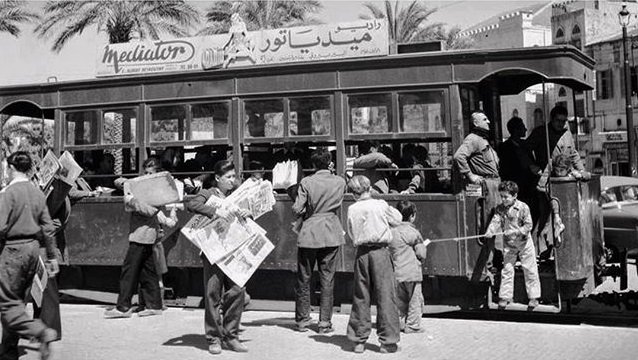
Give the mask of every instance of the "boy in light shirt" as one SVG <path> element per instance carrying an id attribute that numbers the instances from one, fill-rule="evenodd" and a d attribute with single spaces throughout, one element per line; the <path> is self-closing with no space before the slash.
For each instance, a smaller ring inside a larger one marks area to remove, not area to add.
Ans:
<path id="1" fill-rule="evenodd" d="M 362 175 L 355 175 L 347 185 L 354 194 L 356 201 L 348 210 L 347 232 L 356 249 L 356 255 L 354 267 L 354 290 L 351 315 L 348 323 L 347 336 L 354 344 L 354 353 L 360 353 L 364 352 L 366 342 L 371 332 L 371 317 L 370 310 L 372 297 L 377 299 L 377 332 L 380 344 L 380 352 L 385 353 L 397 352 L 398 348 L 397 344 L 400 337 L 399 313 L 396 305 L 395 294 L 395 282 L 391 256 L 388 246 L 392 240 L 391 226 L 396 226 L 401 223 L 402 217 L 399 211 L 390 206 L 383 200 L 371 198 L 370 189 L 370 180 Z"/>
<path id="2" fill-rule="evenodd" d="M 504 265 L 501 274 L 501 283 L 499 291 L 499 308 L 505 308 L 513 299 L 514 266 L 518 256 L 524 273 L 526 291 L 529 299 L 528 307 L 532 309 L 539 305 L 538 299 L 541 294 L 535 247 L 531 236 L 532 220 L 529 208 L 525 203 L 517 200 L 518 186 L 513 181 L 503 181 L 498 186 L 501 202 L 495 209 L 495 213 L 489 225 L 485 237 L 491 237 L 498 233 L 503 233 L 503 261 Z"/>

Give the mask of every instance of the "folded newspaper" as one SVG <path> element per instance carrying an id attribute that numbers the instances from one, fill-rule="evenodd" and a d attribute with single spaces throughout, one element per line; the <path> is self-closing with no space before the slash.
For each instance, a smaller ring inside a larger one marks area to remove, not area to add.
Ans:
<path id="1" fill-rule="evenodd" d="M 256 270 L 270 252 L 274 249 L 274 245 L 266 236 L 266 231 L 250 218 L 245 220 L 234 217 L 229 220 L 222 218 L 212 220 L 203 215 L 194 215 L 182 229 L 184 236 L 200 249 L 211 264 L 217 264 L 238 286 L 243 286 Z M 255 219 L 272 210 L 275 203 L 272 186 L 269 181 L 259 180 L 261 181 L 246 181 L 228 197 L 223 200 L 214 196 L 209 198 L 205 205 L 223 208 L 239 207 L 249 211 Z"/>
<path id="2" fill-rule="evenodd" d="M 45 264 L 41 257 L 39 257 L 36 272 L 33 279 L 30 291 L 31 296 L 38 307 L 41 307 L 42 303 L 43 295 L 45 289 L 48 281 L 48 275 Z"/>
<path id="3" fill-rule="evenodd" d="M 169 172 L 162 172 L 146 175 L 124 181 L 124 194 L 131 194 L 136 198 L 152 206 L 157 207 L 179 202 L 181 198 L 176 184 Z"/>
<path id="4" fill-rule="evenodd" d="M 61 167 L 60 163 L 59 161 L 50 149 L 40 163 L 37 171 L 36 176 L 38 180 L 38 184 L 42 190 L 47 189 L 50 184 L 58 173 Z"/>

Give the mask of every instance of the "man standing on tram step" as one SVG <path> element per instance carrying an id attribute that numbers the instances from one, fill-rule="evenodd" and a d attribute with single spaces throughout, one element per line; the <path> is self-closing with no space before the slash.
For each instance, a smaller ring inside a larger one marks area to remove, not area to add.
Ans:
<path id="1" fill-rule="evenodd" d="M 39 237 L 43 235 L 46 248 L 48 276 L 54 276 L 59 270 L 55 255 L 55 241 L 53 235 L 54 228 L 46 206 L 46 201 L 42 192 L 29 181 L 28 174 L 32 167 L 32 160 L 26 152 L 18 151 L 7 158 L 10 184 L 0 192 L 0 315 L 2 326 L 2 340 L 0 346 L 0 359 L 17 360 L 19 356 L 18 345 L 20 336 L 37 338 L 40 342 L 40 351 L 42 359 L 48 359 L 50 355 L 49 343 L 57 338 L 56 331 L 47 327 L 40 319 L 33 320 L 25 312 L 24 299 L 36 272 L 39 261 Z"/>
<path id="2" fill-rule="evenodd" d="M 317 172 L 301 180 L 292 210 L 295 215 L 304 219 L 298 236 L 298 266 L 297 271 L 295 317 L 297 331 L 305 332 L 311 320 L 310 315 L 310 282 L 312 273 L 316 263 L 318 267 L 319 278 L 321 286 L 320 313 L 318 328 L 318 333 L 328 333 L 333 331 L 331 320 L 333 303 L 334 278 L 336 269 L 336 260 L 339 247 L 344 244 L 344 233 L 340 219 L 337 213 L 341 207 L 346 187 L 346 183 L 344 179 L 331 173 L 329 169 L 332 161 L 330 152 L 323 148 L 313 151 L 311 161 Z"/>
<path id="3" fill-rule="evenodd" d="M 470 183 L 481 185 L 486 199 L 486 211 L 489 215 L 499 202 L 500 204 L 500 197 L 498 191 L 498 186 L 500 182 L 499 171 L 499 159 L 497 153 L 489 144 L 489 126 L 490 122 L 486 115 L 482 112 L 475 112 L 471 115 L 473 127 L 470 134 L 467 135 L 463 142 L 454 155 L 455 162 L 461 174 L 465 176 Z"/>
<path id="4" fill-rule="evenodd" d="M 104 313 L 104 318 L 127 318 L 132 316 L 131 299 L 140 283 L 140 295 L 144 297 L 146 309 L 139 312 L 138 316 L 162 315 L 162 302 L 158 275 L 156 269 L 153 250 L 155 242 L 162 237 L 162 230 L 161 226 L 174 227 L 177 223 L 176 209 L 173 207 L 168 217 L 159 209 L 141 201 L 129 194 L 124 197 L 125 206 L 132 208 L 130 223 L 129 247 L 121 269 L 120 284 L 120 290 L 115 308 L 108 310 Z M 156 172 L 160 167 L 159 159 L 151 156 L 142 164 L 146 175 Z"/>
<path id="5" fill-rule="evenodd" d="M 502 180 L 508 180 L 516 183 L 519 190 L 517 198 L 527 204 L 531 210 L 536 207 L 536 185 L 540 169 L 535 163 L 533 159 L 532 154 L 524 138 L 526 134 L 527 129 L 522 119 L 518 117 L 512 117 L 507 123 L 507 128 L 511 136 L 498 147 L 498 154 L 500 161 L 500 175 Z"/>
<path id="6" fill-rule="evenodd" d="M 537 189 L 542 192 L 546 191 L 549 175 L 549 161 L 559 155 L 566 155 L 570 160 L 571 167 L 576 170 L 572 175 L 579 179 L 590 179 L 590 174 L 586 171 L 580 156 L 577 150 L 571 133 L 566 126 L 568 113 L 565 107 L 558 105 L 550 111 L 550 122 L 546 132 L 545 125 L 538 126 L 534 129 L 527 140 L 528 147 L 533 153 L 537 166 L 538 164 L 540 178 L 537 184 Z M 550 156 L 548 156 L 547 149 L 547 142 L 549 138 L 549 144 Z"/>
<path id="7" fill-rule="evenodd" d="M 544 228 L 551 212 L 551 207 L 549 195 L 547 192 L 550 174 L 550 170 L 549 161 L 555 158 L 559 155 L 566 155 L 569 159 L 570 165 L 573 170 L 572 175 L 577 179 L 589 180 L 590 174 L 586 171 L 580 156 L 577 150 L 571 133 L 566 126 L 568 111 L 564 106 L 557 105 L 550 112 L 550 122 L 546 128 L 544 124 L 535 128 L 527 139 L 527 143 L 534 156 L 536 163 L 540 169 L 538 174 L 540 177 L 536 185 L 538 209 L 536 213 L 532 211 L 534 225 L 537 233 Z M 540 253 L 546 247 L 541 243 L 536 242 L 537 249 Z M 547 143 L 549 143 L 549 157 L 547 152 L 548 147 Z"/>

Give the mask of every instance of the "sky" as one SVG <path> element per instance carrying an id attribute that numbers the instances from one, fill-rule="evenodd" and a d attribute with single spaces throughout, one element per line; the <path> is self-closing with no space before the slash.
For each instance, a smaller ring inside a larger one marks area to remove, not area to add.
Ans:
<path id="1" fill-rule="evenodd" d="M 95 78 L 97 46 L 107 43 L 107 38 L 102 34 L 97 34 L 96 28 L 90 28 L 80 35 L 68 41 L 60 53 L 55 53 L 50 50 L 52 42 L 36 38 L 32 32 L 33 26 L 22 26 L 22 35 L 16 38 L 6 33 L 0 33 L 0 86 L 39 83 L 46 82 L 48 78 L 54 76 L 60 81 Z M 544 1 L 522 1 L 516 0 L 500 1 L 486 0 L 456 1 L 449 0 L 445 1 L 425 1 L 429 7 L 436 7 L 440 9 L 429 18 L 433 22 L 442 22 L 464 29 L 502 12 Z M 324 9 L 316 16 L 325 23 L 356 21 L 359 15 L 366 12 L 362 5 L 365 1 L 333 0 L 321 1 Z M 211 1 L 189 1 L 203 11 Z M 40 9 L 43 1 L 30 1 L 29 5 L 34 9 Z M 380 3 L 382 6 L 382 1 L 370 1 Z M 411 1 L 400 1 L 407 4 Z"/>

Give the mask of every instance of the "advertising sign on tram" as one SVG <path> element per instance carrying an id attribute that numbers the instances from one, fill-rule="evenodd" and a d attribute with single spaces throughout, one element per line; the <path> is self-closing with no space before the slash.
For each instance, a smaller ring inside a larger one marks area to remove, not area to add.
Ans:
<path id="1" fill-rule="evenodd" d="M 325 25 L 321 25 L 254 31 L 247 31 L 245 25 L 237 15 L 233 15 L 230 33 L 208 36 L 101 45 L 97 53 L 97 77 L 202 70 L 222 68 L 242 67 L 265 64 L 274 64 L 388 55 L 389 50 L 389 40 L 386 20 L 380 19 Z"/>

